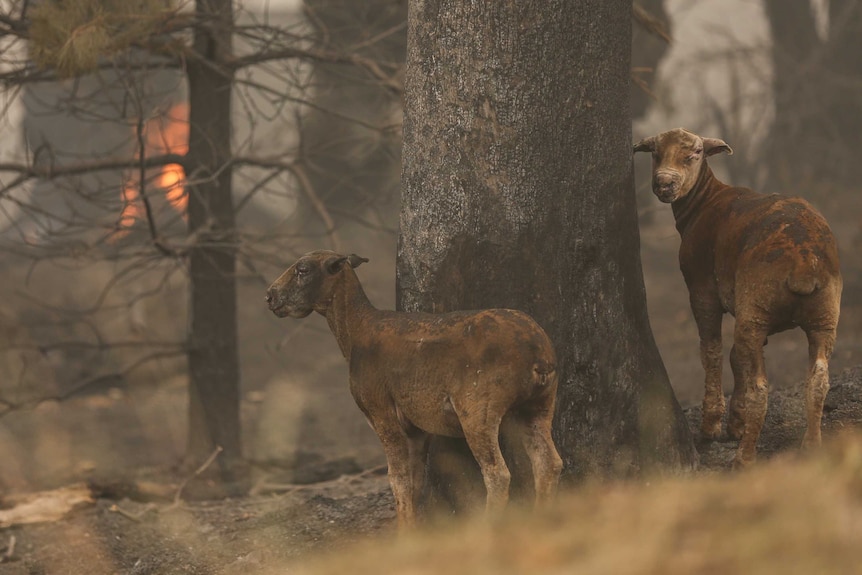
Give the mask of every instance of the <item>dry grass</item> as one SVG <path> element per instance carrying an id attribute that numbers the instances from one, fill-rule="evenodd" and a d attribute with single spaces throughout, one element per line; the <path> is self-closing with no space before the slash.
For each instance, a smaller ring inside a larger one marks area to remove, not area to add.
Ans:
<path id="1" fill-rule="evenodd" d="M 829 573 L 855 573 L 862 569 L 862 434 L 840 436 L 813 457 L 784 456 L 740 474 L 718 474 L 696 478 L 665 478 L 646 483 L 592 485 L 562 496 L 555 508 L 539 515 L 515 512 L 500 525 L 490 527 L 479 522 L 446 526 L 394 540 L 378 540 L 316 560 L 298 572 L 312 574 L 426 574 L 587 573 L 591 575 L 728 573 L 802 575 Z"/>

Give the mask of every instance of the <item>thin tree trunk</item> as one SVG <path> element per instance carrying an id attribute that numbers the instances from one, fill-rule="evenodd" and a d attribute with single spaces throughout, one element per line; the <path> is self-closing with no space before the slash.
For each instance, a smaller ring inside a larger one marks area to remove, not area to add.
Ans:
<path id="1" fill-rule="evenodd" d="M 231 191 L 230 148 L 231 94 L 232 78 L 230 70 L 222 64 L 231 53 L 232 0 L 197 0 L 195 9 L 202 23 L 195 31 L 194 49 L 203 59 L 188 61 L 190 128 L 188 160 L 189 181 L 188 226 L 195 243 L 190 252 L 190 307 L 189 362 L 190 392 L 187 458 L 191 464 L 201 464 L 217 446 L 224 450 L 219 459 L 225 469 L 241 457 L 239 407 L 239 364 L 237 338 L 235 267 L 234 210 Z"/>
<path id="2" fill-rule="evenodd" d="M 396 292 L 400 309 L 435 311 L 509 306 L 529 312 L 546 329 L 556 346 L 561 377 L 554 436 L 569 476 L 632 471 L 650 463 L 690 468 L 696 458 L 693 442 L 651 334 L 646 311 L 632 175 L 630 104 L 631 0 L 554 0 L 538 3 L 520 1 L 412 0 L 409 9 L 401 213 Z"/>
<path id="3" fill-rule="evenodd" d="M 862 178 L 862 164 L 858 160 L 858 153 L 862 145 L 862 0 L 830 0 L 828 52 L 825 59 L 831 82 L 827 93 L 830 97 L 831 124 L 835 127 L 836 138 L 832 142 L 830 150 L 834 163 L 834 171 L 838 177 L 837 182 L 849 189 L 859 189 Z"/>
<path id="4" fill-rule="evenodd" d="M 862 166 L 856 159 L 857 150 L 862 146 L 862 0 L 830 0 L 828 35 L 824 42 L 818 37 L 813 13 L 809 0 L 764 0 L 773 40 L 772 54 L 774 74 L 775 119 L 766 146 L 766 156 L 770 171 L 770 187 L 779 191 L 806 193 L 822 191 L 824 184 L 856 188 L 862 175 Z"/>
<path id="5" fill-rule="evenodd" d="M 825 104 L 818 87 L 822 81 L 823 68 L 816 62 L 816 51 L 821 45 L 816 30 L 809 0 L 765 0 L 764 5 L 770 26 L 773 42 L 772 51 L 775 116 L 766 147 L 766 160 L 770 168 L 769 189 L 786 190 L 789 184 L 809 182 L 822 176 L 828 164 L 828 127 L 822 124 Z"/>

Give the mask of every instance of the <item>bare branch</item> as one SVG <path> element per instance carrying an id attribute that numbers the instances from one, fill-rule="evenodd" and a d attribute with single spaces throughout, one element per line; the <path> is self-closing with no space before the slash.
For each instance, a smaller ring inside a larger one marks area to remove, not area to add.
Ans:
<path id="1" fill-rule="evenodd" d="M 300 183 L 300 189 L 304 194 L 315 210 L 325 226 L 326 232 L 329 237 L 333 251 L 341 252 L 341 242 L 334 222 L 325 205 L 317 195 L 302 163 L 293 163 L 289 169 Z"/>
<path id="2" fill-rule="evenodd" d="M 68 399 L 72 396 L 85 390 L 112 380 L 121 381 L 136 369 L 149 362 L 167 358 L 180 357 L 186 354 L 186 348 L 171 352 L 156 352 L 142 358 L 128 366 L 124 370 L 83 380 L 76 385 L 60 393 L 45 396 L 21 402 L 15 402 L 0 398 L 0 418 L 14 411 L 25 409 L 31 409 L 49 401 L 61 402 Z"/>
<path id="3" fill-rule="evenodd" d="M 166 245 L 160 238 L 157 230 L 151 202 L 146 192 L 146 176 L 147 168 L 146 161 L 147 157 L 146 152 L 146 146 L 144 130 L 145 121 L 143 107 L 140 98 L 136 98 L 137 110 L 136 135 L 138 148 L 138 157 L 139 161 L 138 170 L 138 196 L 143 204 L 149 233 L 154 246 L 164 255 L 175 257 L 177 253 Z"/>
<path id="4" fill-rule="evenodd" d="M 666 26 L 663 22 L 641 6 L 638 2 L 633 2 L 633 18 L 648 31 L 658 36 L 669 44 L 673 43 L 672 37 L 668 31 Z"/>
<path id="5" fill-rule="evenodd" d="M 169 510 L 180 505 L 183 490 L 192 479 L 198 476 L 206 470 L 215 460 L 223 450 L 222 446 L 217 445 L 213 451 L 209 456 L 193 473 L 193 474 L 185 478 L 177 489 L 172 504 L 168 508 Z"/>
<path id="6" fill-rule="evenodd" d="M 79 175 L 101 171 L 128 169 L 134 169 L 139 167 L 141 163 L 137 158 L 110 158 L 65 165 L 54 165 L 46 166 L 9 162 L 0 164 L 0 172 L 9 172 L 16 173 L 29 179 L 45 179 L 49 180 L 61 177 Z M 185 165 L 186 159 L 185 155 L 170 153 L 147 157 L 142 161 L 146 168 L 161 167 L 171 164 Z"/>
<path id="7" fill-rule="evenodd" d="M 324 50 L 306 49 L 289 46 L 255 53 L 235 58 L 228 64 L 236 70 L 249 66 L 255 65 L 274 60 L 282 60 L 298 58 L 316 62 L 335 64 L 348 64 L 364 69 L 392 93 L 400 95 L 403 91 L 403 85 L 398 76 L 399 66 L 395 67 L 391 75 L 384 72 L 381 64 L 371 59 L 356 55 Z"/>

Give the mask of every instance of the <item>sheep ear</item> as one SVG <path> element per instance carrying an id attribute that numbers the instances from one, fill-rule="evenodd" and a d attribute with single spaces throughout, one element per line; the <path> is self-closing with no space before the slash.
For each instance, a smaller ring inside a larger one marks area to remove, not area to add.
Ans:
<path id="1" fill-rule="evenodd" d="M 641 140 L 641 141 L 634 145 L 633 149 L 633 153 L 642 152 L 654 152 L 656 144 L 656 137 L 652 136 Z"/>
<path id="2" fill-rule="evenodd" d="M 347 262 L 353 269 L 364 263 L 369 261 L 369 260 L 355 254 L 351 254 L 348 256 L 342 256 L 330 258 L 325 264 L 325 267 L 329 274 L 333 274 L 338 273 L 342 269 L 345 262 Z"/>
<path id="3" fill-rule="evenodd" d="M 733 150 L 727 143 L 720 139 L 714 138 L 702 138 L 705 158 L 725 151 L 728 155 L 733 155 Z"/>
<path id="4" fill-rule="evenodd" d="M 341 271 L 345 262 L 348 261 L 348 256 L 342 256 L 338 257 L 334 257 L 329 259 L 325 262 L 324 266 L 327 272 L 332 275 L 337 273 Z"/>
<path id="5" fill-rule="evenodd" d="M 360 265 L 369 261 L 367 258 L 362 257 L 355 254 L 351 254 L 348 257 L 348 262 L 352 268 L 356 268 Z"/>

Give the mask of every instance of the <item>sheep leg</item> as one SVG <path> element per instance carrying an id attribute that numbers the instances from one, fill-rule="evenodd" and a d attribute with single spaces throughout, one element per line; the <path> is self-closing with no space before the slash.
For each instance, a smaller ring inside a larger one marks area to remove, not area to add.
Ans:
<path id="1" fill-rule="evenodd" d="M 719 304 L 710 299 L 706 302 L 692 298 L 691 303 L 700 339 L 700 350 L 701 362 L 705 372 L 705 390 L 702 408 L 702 416 L 701 433 L 704 438 L 711 440 L 719 439 L 721 433 L 722 418 L 725 410 L 725 403 L 722 387 L 722 336 L 721 331 L 723 312 Z M 694 295 L 698 290 L 691 290 Z"/>
<path id="2" fill-rule="evenodd" d="M 767 335 L 767 329 L 758 323 L 750 320 L 741 320 L 738 317 L 734 334 L 734 346 L 737 350 L 736 355 L 738 365 L 745 388 L 744 430 L 733 463 L 735 469 L 748 466 L 756 461 L 756 445 L 766 416 L 768 397 L 768 383 L 766 375 L 763 348 Z"/>
<path id="3" fill-rule="evenodd" d="M 502 415 L 498 413 L 492 413 L 488 406 L 483 408 L 475 407 L 468 411 L 452 404 L 459 418 L 464 435 L 470 450 L 480 467 L 486 489 L 486 515 L 492 518 L 499 517 L 506 506 L 508 502 L 511 475 L 501 452 L 499 440 L 499 433 Z"/>
<path id="4" fill-rule="evenodd" d="M 411 528 L 415 526 L 416 520 L 415 498 L 412 487 L 412 473 L 409 441 L 403 429 L 396 419 L 392 421 L 378 419 L 373 422 L 373 427 L 381 442 L 388 463 L 388 477 L 395 501 L 398 524 L 400 530 Z"/>
<path id="5" fill-rule="evenodd" d="M 430 435 L 417 429 L 412 434 L 408 435 L 408 443 L 412 498 L 414 512 L 418 512 L 421 507 L 424 494 L 424 489 L 426 474 L 426 466 L 427 456 L 430 439 Z"/>
<path id="6" fill-rule="evenodd" d="M 745 399 L 746 391 L 745 384 L 736 346 L 735 344 L 730 351 L 730 362 L 734 379 L 734 387 L 730 402 L 730 413 L 728 425 L 728 434 L 731 439 L 737 440 L 741 439 L 744 429 Z"/>
<path id="7" fill-rule="evenodd" d="M 535 503 L 537 507 L 545 504 L 552 500 L 556 492 L 562 467 L 562 461 L 555 447 L 551 433 L 551 420 L 553 412 L 527 422 L 523 429 L 523 444 L 530 460 L 534 478 L 535 494 Z"/>
<path id="8" fill-rule="evenodd" d="M 831 356 L 835 338 L 835 329 L 825 331 L 806 331 L 809 343 L 809 367 L 806 385 L 806 399 L 805 403 L 807 420 L 807 429 L 802 442 L 803 448 L 814 447 L 821 445 L 821 423 L 824 403 L 829 389 L 828 362 Z"/>

